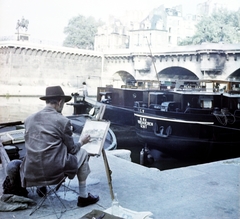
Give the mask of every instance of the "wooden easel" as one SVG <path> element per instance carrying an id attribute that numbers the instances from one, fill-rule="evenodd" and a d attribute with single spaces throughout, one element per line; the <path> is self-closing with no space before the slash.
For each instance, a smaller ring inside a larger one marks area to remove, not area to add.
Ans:
<path id="1" fill-rule="evenodd" d="M 107 158 L 106 153 L 103 147 L 102 152 L 102 154 L 105 167 L 107 177 L 108 181 L 108 183 L 110 191 L 111 198 L 113 201 L 114 197 L 114 196 L 112 184 L 112 176 L 111 178 L 112 171 L 110 169 Z M 105 104 L 101 104 L 99 110 L 99 111 L 96 117 L 96 120 L 100 121 L 100 119 L 101 121 L 105 112 L 106 105 Z"/>

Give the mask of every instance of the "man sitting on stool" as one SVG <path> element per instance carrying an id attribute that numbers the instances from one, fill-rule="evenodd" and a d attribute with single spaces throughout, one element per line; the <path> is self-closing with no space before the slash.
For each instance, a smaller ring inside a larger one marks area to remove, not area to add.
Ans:
<path id="1" fill-rule="evenodd" d="M 96 203 L 99 199 L 99 196 L 94 196 L 87 192 L 86 183 L 86 179 L 90 172 L 89 163 L 88 164 L 89 157 L 88 153 L 81 146 L 89 142 L 90 136 L 85 136 L 80 139 L 78 143 L 74 143 L 72 136 L 72 133 L 70 120 L 63 116 L 61 113 L 65 102 L 71 101 L 71 96 L 66 96 L 60 86 L 46 87 L 46 95 L 39 98 L 46 101 L 46 107 L 40 111 L 28 117 L 25 122 L 25 139 L 26 155 L 20 168 L 21 182 L 23 187 L 53 185 L 59 182 L 66 176 L 71 179 L 77 174 L 79 185 L 79 194 L 77 206 L 81 207 Z M 38 194 L 46 195 L 46 187 L 42 187 L 41 189 L 38 189 Z"/>

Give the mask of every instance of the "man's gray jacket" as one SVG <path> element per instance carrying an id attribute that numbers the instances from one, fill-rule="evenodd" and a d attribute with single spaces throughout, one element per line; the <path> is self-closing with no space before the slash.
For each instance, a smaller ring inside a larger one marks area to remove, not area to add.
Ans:
<path id="1" fill-rule="evenodd" d="M 44 109 L 28 117 L 25 122 L 25 139 L 26 155 L 20 168 L 21 181 L 23 187 L 57 184 L 66 174 L 70 179 L 74 177 L 78 169 L 77 159 L 75 155 L 81 148 L 81 143 L 74 143 L 72 136 L 72 133 L 70 120 L 65 117 L 50 106 L 46 106 Z"/>

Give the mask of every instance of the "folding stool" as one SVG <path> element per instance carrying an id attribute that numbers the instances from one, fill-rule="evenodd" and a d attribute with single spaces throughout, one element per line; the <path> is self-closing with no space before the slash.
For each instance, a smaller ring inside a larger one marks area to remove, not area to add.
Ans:
<path id="1" fill-rule="evenodd" d="M 42 197 L 41 198 L 33 209 L 30 214 L 31 215 L 39 209 L 43 204 L 46 200 L 48 200 L 52 207 L 55 214 L 58 219 L 61 218 L 62 214 L 68 209 L 66 207 L 60 198 L 57 194 L 57 192 L 61 186 L 65 181 L 67 177 L 66 175 L 58 184 L 54 185 L 43 185 L 47 187 L 47 194 Z M 61 209 L 60 215 L 58 215 L 58 213 L 55 208 L 53 201 L 50 196 L 53 194 L 58 199 L 60 204 L 61 204 L 62 208 Z M 66 187 L 67 186 L 64 186 L 64 190 Z"/>

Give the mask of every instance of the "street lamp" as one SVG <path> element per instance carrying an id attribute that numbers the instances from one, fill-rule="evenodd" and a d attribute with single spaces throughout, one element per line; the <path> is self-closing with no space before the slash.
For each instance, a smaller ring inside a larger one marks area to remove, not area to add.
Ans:
<path id="1" fill-rule="evenodd" d="M 79 88 L 78 85 L 78 80 L 79 76 L 75 76 L 77 77 L 77 90 Z"/>
<path id="2" fill-rule="evenodd" d="M 206 28 L 204 28 L 203 31 L 203 42 L 206 42 Z"/>
<path id="3" fill-rule="evenodd" d="M 21 40 L 20 39 L 19 34 L 19 29 L 21 25 L 21 24 L 20 20 L 18 20 L 16 28 L 17 30 L 17 41 Z"/>
<path id="4" fill-rule="evenodd" d="M 221 25 L 220 30 L 221 28 L 220 37 L 220 42 L 223 42 L 223 27 Z"/>

